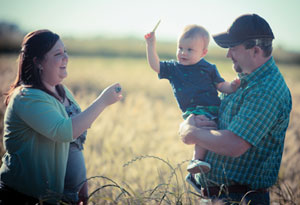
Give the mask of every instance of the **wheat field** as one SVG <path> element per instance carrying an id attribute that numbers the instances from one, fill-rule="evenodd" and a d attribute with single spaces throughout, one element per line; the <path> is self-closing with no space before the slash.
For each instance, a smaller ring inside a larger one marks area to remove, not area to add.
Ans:
<path id="1" fill-rule="evenodd" d="M 70 56 L 68 68 L 68 77 L 64 82 L 71 90 L 83 110 L 98 96 L 105 87 L 115 82 L 119 82 L 122 87 L 124 99 L 106 109 L 93 124 L 88 131 L 84 152 L 89 180 L 90 204 L 156 204 L 162 202 L 162 204 L 197 204 L 199 197 L 185 182 L 187 161 L 192 157 L 193 147 L 183 144 L 178 135 L 179 125 L 182 121 L 181 113 L 174 98 L 169 83 L 165 80 L 160 80 L 147 64 L 146 59 L 81 57 Z M 279 183 L 271 191 L 271 200 L 273 204 L 295 204 L 300 203 L 300 167 L 298 163 L 300 159 L 300 130 L 299 126 L 300 116 L 300 69 L 298 65 L 278 65 L 284 75 L 293 97 L 293 107 L 290 124 L 287 133 Z M 1 85 L 1 94 L 8 89 L 9 84 L 13 81 L 17 65 L 15 55 L 1 55 L 0 59 Z M 227 80 L 232 80 L 235 76 L 229 60 L 219 61 L 209 60 L 217 65 L 221 75 Z M 5 107 L 2 103 L 0 107 L 1 135 L 3 127 L 3 115 Z"/>

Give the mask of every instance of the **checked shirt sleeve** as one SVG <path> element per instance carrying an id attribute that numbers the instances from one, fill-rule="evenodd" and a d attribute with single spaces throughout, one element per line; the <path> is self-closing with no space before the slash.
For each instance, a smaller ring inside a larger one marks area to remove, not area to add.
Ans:
<path id="1" fill-rule="evenodd" d="M 253 90 L 246 95 L 243 101 L 244 102 L 240 109 L 238 113 L 233 119 L 228 128 L 232 132 L 241 137 L 253 145 L 256 146 L 260 141 L 270 130 L 276 122 L 280 109 L 277 108 L 280 106 L 280 101 L 273 95 L 267 90 L 262 88 Z"/>

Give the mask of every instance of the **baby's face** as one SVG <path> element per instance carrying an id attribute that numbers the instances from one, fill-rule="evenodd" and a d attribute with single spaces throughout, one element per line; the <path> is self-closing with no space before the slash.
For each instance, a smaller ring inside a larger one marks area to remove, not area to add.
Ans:
<path id="1" fill-rule="evenodd" d="M 177 59 L 181 65 L 192 65 L 198 63 L 206 54 L 208 49 L 204 48 L 204 39 L 200 37 L 196 36 L 197 37 L 187 38 L 183 38 L 181 37 L 178 42 L 177 53 Z"/>

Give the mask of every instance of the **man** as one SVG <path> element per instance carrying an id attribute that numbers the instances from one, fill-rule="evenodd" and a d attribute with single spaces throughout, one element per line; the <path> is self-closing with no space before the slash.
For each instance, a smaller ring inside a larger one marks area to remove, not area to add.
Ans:
<path id="1" fill-rule="evenodd" d="M 255 14 L 248 14 L 239 17 L 235 20 L 227 32 L 212 36 L 219 47 L 228 48 L 227 57 L 232 60 L 234 69 L 239 75 L 242 84 L 236 92 L 223 97 L 219 111 L 218 130 L 207 129 L 207 127 L 215 127 L 214 123 L 206 120 L 204 116 L 191 116 L 181 124 L 179 132 L 183 142 L 187 144 L 196 144 L 208 150 L 205 160 L 211 164 L 211 171 L 206 174 L 198 174 L 186 180 L 205 196 L 211 199 L 223 199 L 228 202 L 245 200 L 244 202 L 252 204 L 270 204 L 268 189 L 276 182 L 280 166 L 284 144 L 285 134 L 288 126 L 290 113 L 292 105 L 290 92 L 272 56 L 272 42 L 274 35 L 268 23 L 261 17 Z"/>

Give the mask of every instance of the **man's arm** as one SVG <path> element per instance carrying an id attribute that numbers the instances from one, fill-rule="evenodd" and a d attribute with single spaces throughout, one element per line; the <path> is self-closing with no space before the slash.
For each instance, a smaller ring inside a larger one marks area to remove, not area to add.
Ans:
<path id="1" fill-rule="evenodd" d="M 158 55 L 156 51 L 156 41 L 155 34 L 156 33 L 152 32 L 145 35 L 146 45 L 146 51 L 148 62 L 150 66 L 153 70 L 159 74 L 160 72 L 160 64 Z"/>
<path id="2" fill-rule="evenodd" d="M 212 128 L 210 127 L 215 127 L 215 123 L 212 121 L 203 121 L 201 122 L 197 121 L 197 126 L 196 124 L 194 115 L 192 115 L 180 125 L 179 133 L 182 139 L 185 144 L 196 144 L 206 149 L 216 153 L 222 155 L 233 157 L 238 157 L 246 152 L 251 146 L 251 144 L 243 139 L 232 132 L 228 130 L 215 130 L 207 129 L 207 127 Z"/>

